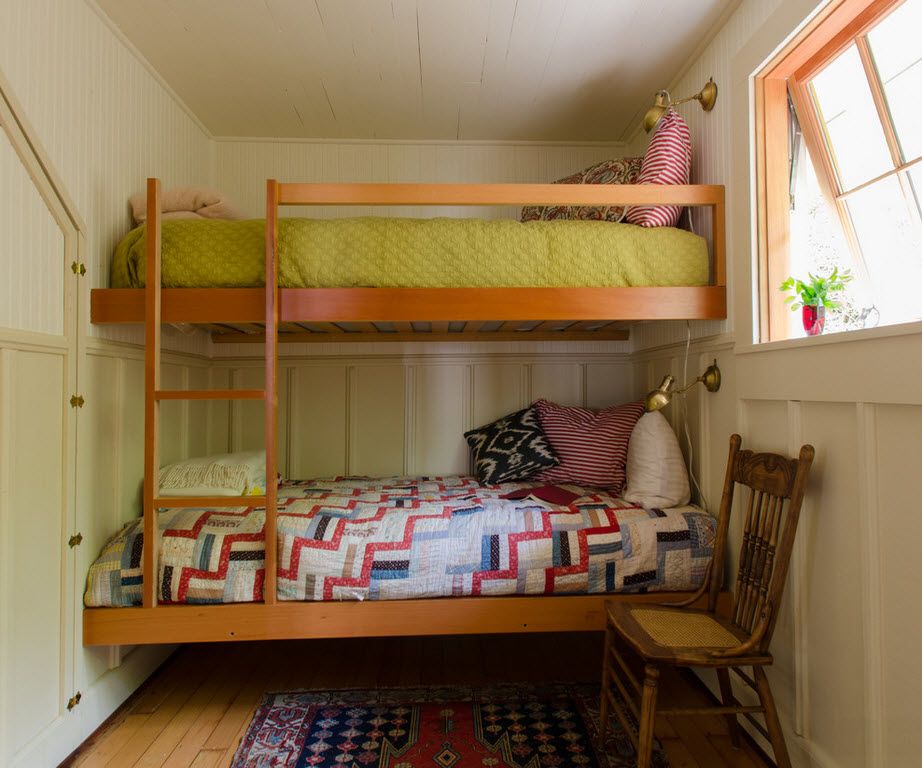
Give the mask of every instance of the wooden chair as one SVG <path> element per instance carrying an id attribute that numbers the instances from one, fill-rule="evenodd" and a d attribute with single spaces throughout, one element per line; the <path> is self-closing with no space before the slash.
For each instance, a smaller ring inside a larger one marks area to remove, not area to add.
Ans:
<path id="1" fill-rule="evenodd" d="M 606 607 L 607 621 L 602 687 L 600 739 L 603 745 L 610 706 L 637 748 L 637 767 L 648 768 L 652 756 L 655 713 L 670 715 L 723 714 L 726 718 L 733 746 L 739 746 L 738 714 L 743 714 L 771 742 L 778 768 L 789 768 L 790 762 L 772 694 L 763 668 L 773 661 L 768 649 L 778 615 L 807 479 L 814 456 L 813 446 L 803 445 L 797 460 L 775 454 L 740 451 L 741 437 L 735 434 L 731 437 L 728 463 L 718 519 L 713 558 L 701 588 L 690 600 L 669 605 L 651 605 L 609 602 Z M 678 667 L 707 667 L 716 668 L 723 706 L 703 708 L 656 709 L 658 679 L 662 665 Z M 725 617 L 715 613 L 723 578 L 724 558 L 735 485 L 749 487 L 739 565 L 730 615 Z M 730 669 L 758 694 L 759 705 L 742 706 L 731 691 Z M 640 682 L 618 648 L 622 642 L 644 662 L 644 679 Z M 698 610 L 688 607 L 707 593 L 707 609 Z M 765 728 L 753 715 L 763 713 Z M 623 704 L 627 705 L 634 718 L 629 720 Z M 751 665 L 752 677 L 741 669 Z M 628 687 L 641 699 L 636 703 Z"/>

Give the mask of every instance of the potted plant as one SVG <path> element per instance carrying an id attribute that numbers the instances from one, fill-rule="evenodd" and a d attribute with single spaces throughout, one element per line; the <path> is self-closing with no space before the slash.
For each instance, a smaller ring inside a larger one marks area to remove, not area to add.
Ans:
<path id="1" fill-rule="evenodd" d="M 844 290 L 847 283 L 854 278 L 848 269 L 840 271 L 836 266 L 826 278 L 808 273 L 808 280 L 803 280 L 790 276 L 780 286 L 780 291 L 793 293 L 785 299 L 785 303 L 791 304 L 791 311 L 801 309 L 803 326 L 808 336 L 820 335 L 824 330 L 826 309 L 835 310 L 841 305 L 830 295 Z"/>

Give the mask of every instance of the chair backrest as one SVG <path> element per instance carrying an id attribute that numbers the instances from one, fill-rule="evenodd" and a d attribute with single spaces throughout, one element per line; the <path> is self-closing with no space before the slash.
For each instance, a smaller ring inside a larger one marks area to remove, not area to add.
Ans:
<path id="1" fill-rule="evenodd" d="M 731 620 L 750 635 L 758 629 L 762 633 L 756 649 L 766 651 L 775 626 L 782 597 L 808 476 L 814 456 L 814 446 L 804 444 L 796 460 L 777 454 L 740 450 L 741 438 L 735 433 L 731 436 L 727 469 L 719 513 L 708 608 L 714 611 L 722 584 L 727 539 L 735 486 L 743 486 L 742 510 L 745 515 L 740 552 L 739 567 L 734 590 Z M 768 617 L 766 627 L 758 628 L 764 611 Z"/>

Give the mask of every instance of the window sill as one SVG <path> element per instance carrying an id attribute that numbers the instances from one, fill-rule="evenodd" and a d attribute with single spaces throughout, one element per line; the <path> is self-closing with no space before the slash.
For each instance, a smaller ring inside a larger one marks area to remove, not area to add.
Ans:
<path id="1" fill-rule="evenodd" d="M 906 336 L 922 335 L 922 321 L 911 322 L 866 329 L 840 332 L 831 334 L 736 346 L 735 354 L 740 355 L 824 346 L 834 344 L 864 342 L 879 339 Z"/>

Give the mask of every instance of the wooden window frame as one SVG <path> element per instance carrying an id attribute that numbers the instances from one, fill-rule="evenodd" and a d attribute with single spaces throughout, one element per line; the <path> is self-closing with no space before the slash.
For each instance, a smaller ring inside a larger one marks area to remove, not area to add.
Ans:
<path id="1" fill-rule="evenodd" d="M 837 213 L 857 269 L 868 275 L 846 202 L 848 196 L 886 177 L 896 175 L 907 194 L 911 194 L 905 172 L 922 158 L 904 162 L 867 40 L 867 32 L 905 0 L 835 0 L 822 10 L 754 77 L 755 107 L 757 241 L 759 342 L 787 339 L 788 313 L 776 288 L 790 274 L 790 188 L 788 100 L 794 105 L 806 147 L 813 162 L 822 193 Z M 857 45 L 894 167 L 879 176 L 865 181 L 850 190 L 841 190 L 836 168 L 809 84 L 812 77 L 853 43 Z"/>

